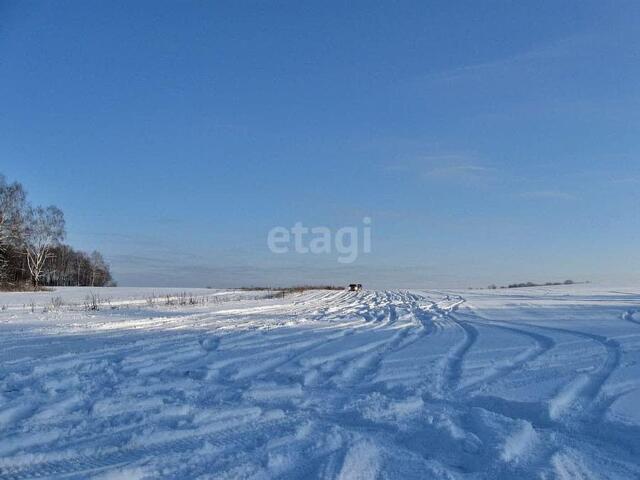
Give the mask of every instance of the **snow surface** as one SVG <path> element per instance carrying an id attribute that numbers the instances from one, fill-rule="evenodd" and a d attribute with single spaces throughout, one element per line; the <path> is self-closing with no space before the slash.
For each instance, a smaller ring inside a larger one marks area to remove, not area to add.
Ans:
<path id="1" fill-rule="evenodd" d="M 53 478 L 142 479 L 168 478 L 509 479 L 640 479 L 640 288 L 607 289 L 585 285 L 488 291 L 420 291 L 307 292 L 280 299 L 266 299 L 264 292 L 189 290 L 190 305 L 178 289 L 94 289 L 103 300 L 99 311 L 87 311 L 83 304 L 91 289 L 71 288 L 36 294 L 0 293 L 0 479 Z"/>

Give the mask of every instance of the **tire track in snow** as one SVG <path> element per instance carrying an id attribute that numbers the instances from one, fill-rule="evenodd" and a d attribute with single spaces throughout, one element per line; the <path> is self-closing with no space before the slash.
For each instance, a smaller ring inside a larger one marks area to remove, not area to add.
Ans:
<path id="1" fill-rule="evenodd" d="M 459 296 L 453 303 L 447 295 L 444 300 L 433 304 L 433 310 L 459 327 L 463 333 L 463 339 L 455 345 L 449 351 L 443 359 L 442 364 L 442 372 L 439 382 L 436 386 L 436 390 L 441 394 L 450 394 L 458 388 L 462 375 L 464 358 L 475 343 L 479 335 L 478 331 L 474 326 L 467 322 L 459 320 L 451 314 L 465 301 Z"/>
<path id="2" fill-rule="evenodd" d="M 400 292 L 393 296 L 392 292 L 385 292 L 388 303 L 388 326 L 392 326 L 400 320 L 408 317 L 414 320 L 399 330 L 385 343 L 369 352 L 365 353 L 349 362 L 342 373 L 337 383 L 344 387 L 350 385 L 354 386 L 363 383 L 368 379 L 374 378 L 386 356 L 399 352 L 411 345 L 424 336 L 434 332 L 433 325 L 427 319 L 428 314 L 419 306 L 417 298 L 408 294 Z M 407 312 L 401 314 L 397 313 L 400 307 Z"/>
<path id="3" fill-rule="evenodd" d="M 549 402 L 542 401 L 529 404 L 522 402 L 512 402 L 498 397 L 473 397 L 468 401 L 462 401 L 461 408 L 466 404 L 470 407 L 479 407 L 497 414 L 530 422 L 538 433 L 545 435 L 548 443 L 538 454 L 537 458 L 529 460 L 542 468 L 549 464 L 554 452 L 561 451 L 566 444 L 581 445 L 585 448 L 605 449 L 619 458 L 640 454 L 640 445 L 636 442 L 640 431 L 638 427 L 608 422 L 602 424 L 607 409 L 612 402 L 611 396 L 604 396 L 601 392 L 604 385 L 620 363 L 621 349 L 617 341 L 587 332 L 519 323 L 529 329 L 555 332 L 577 336 L 600 344 L 606 351 L 607 355 L 602 364 L 596 371 L 582 375 L 562 389 L 554 398 L 560 400 L 562 405 L 554 416 Z M 473 320 L 496 327 L 515 329 L 512 323 L 485 319 L 480 316 L 481 320 Z M 522 330 L 523 334 L 539 335 L 529 330 Z M 538 340 L 544 341 L 544 337 L 553 342 L 553 338 L 542 335 Z M 626 468 L 624 462 L 617 465 L 621 468 Z M 579 378 L 584 378 L 584 383 L 579 382 Z M 561 399 L 563 392 L 568 395 Z"/>
<path id="4" fill-rule="evenodd" d="M 93 430 L 74 444 L 55 442 L 45 449 L 25 447 L 25 455 L 69 455 L 76 467 L 52 461 L 18 467 L 21 457 L 9 458 L 17 466 L 0 471 L 0 478 L 67 477 L 84 478 L 122 466 L 166 466 L 165 475 L 177 478 L 172 462 L 185 460 L 188 476 L 213 474 L 238 477 L 238 472 L 255 472 L 270 477 L 305 478 L 324 475 L 329 479 L 349 471 L 347 458 L 367 460 L 367 448 L 377 445 L 382 474 L 389 474 L 385 463 L 399 453 L 404 463 L 410 452 L 403 452 L 404 441 L 416 446 L 410 453 L 419 458 L 442 460 L 439 479 L 450 472 L 453 477 L 525 478 L 548 467 L 552 453 L 561 452 L 563 442 L 582 451 L 603 451 L 602 458 L 611 456 L 610 465 L 618 461 L 634 462 L 640 430 L 611 423 L 589 423 L 607 409 L 612 396 L 603 397 L 602 390 L 621 360 L 617 341 L 579 331 L 595 369 L 585 374 L 588 381 L 571 407 L 584 407 L 574 416 L 562 414 L 556 419 L 549 419 L 545 401 L 530 403 L 489 396 L 465 398 L 461 393 L 474 392 L 522 368 L 556 345 L 546 327 L 485 319 L 454 311 L 456 301 L 446 299 L 426 306 L 417 297 L 402 291 L 344 295 L 338 301 L 327 295 L 312 297 L 307 307 L 302 296 L 293 314 L 284 306 L 276 312 L 254 310 L 232 316 L 239 326 L 237 333 L 217 338 L 217 321 L 224 321 L 223 315 L 210 315 L 196 336 L 177 335 L 174 341 L 161 342 L 157 333 L 146 343 L 113 350 L 138 362 L 136 366 L 153 366 L 159 362 L 171 362 L 162 381 L 183 378 L 181 371 L 233 355 L 259 367 L 265 356 L 249 356 L 261 349 L 291 347 L 276 351 L 283 363 L 231 379 L 223 386 L 238 396 L 172 398 L 167 410 L 176 405 L 192 405 L 197 409 L 222 402 L 260 403 L 259 397 L 241 396 L 243 387 L 257 380 L 257 393 L 263 380 L 277 389 L 297 381 L 296 377 L 318 367 L 297 362 L 309 352 L 331 343 L 321 354 L 350 354 L 329 363 L 321 384 L 303 388 L 304 394 L 286 406 L 264 400 L 272 408 L 282 408 L 298 425 L 275 423 L 255 432 L 242 426 L 229 433 L 210 432 L 206 424 L 193 429 L 194 435 L 163 447 L 160 443 L 131 446 L 123 455 L 74 455 L 102 444 Z M 495 363 L 495 371 L 462 386 L 479 340 L 498 331 L 492 328 L 529 338 L 521 354 Z M 390 422 L 383 417 L 358 418 L 354 398 L 365 408 L 381 406 L 383 414 L 398 398 L 412 394 L 425 402 L 418 416 Z M 518 430 L 500 428 L 520 419 L 529 422 L 549 448 L 510 451 L 509 465 L 499 456 L 503 438 L 517 438 Z M 399 365 L 415 364 L 419 373 L 402 388 L 376 382 L 386 359 Z M 148 425 L 166 440 L 172 431 L 170 412 L 162 419 L 155 415 L 140 419 L 133 432 L 139 433 Z M 428 398 L 420 381 L 427 367 L 441 376 L 446 398 Z M 125 370 L 117 380 L 126 387 L 132 399 L 148 385 L 132 379 L 154 377 Z M 396 358 L 388 357 L 427 335 L 432 336 L 444 332 L 438 352 L 428 351 L 438 339 L 426 341 Z M 330 380 L 351 364 L 353 375 L 339 386 Z M 106 431 L 102 432 L 110 446 L 121 434 L 105 421 Z M 215 452 L 189 457 L 205 443 L 211 443 Z M 260 324 L 274 314 L 284 320 L 275 327 Z M 300 422 L 316 425 L 314 433 L 300 433 Z M 79 357 L 89 363 L 99 362 L 102 354 L 88 357 L 83 352 Z M 444 421 L 449 421 L 462 437 L 443 430 Z M 332 313 L 319 313 L 321 302 L 332 304 Z M 277 329 L 300 319 L 300 329 Z M 365 449 L 357 447 L 364 437 L 372 439 Z M 466 451 L 467 439 L 476 437 L 478 442 Z M 51 375 L 64 377 L 68 369 L 59 368 Z M 142 442 L 153 442 L 154 433 L 140 437 Z M 166 351 L 174 351 L 184 358 L 165 356 Z M 316 320 L 327 328 L 308 328 Z M 370 346 L 358 352 L 347 352 L 348 348 Z M 421 464 L 420 476 L 429 477 L 428 470 Z M 189 357 L 201 348 L 203 359 Z M 330 339 L 338 331 L 349 332 L 343 337 Z M 239 332 L 253 332 L 239 342 Z M 182 393 L 180 385 L 166 388 Z M 368 319 L 357 317 L 369 309 Z M 136 358 L 138 353 L 148 354 L 148 359 Z M 442 373 L 434 364 L 442 359 Z M 468 455 L 468 462 L 461 462 L 460 455 Z M 342 341 L 362 335 L 356 342 Z M 424 418 L 433 414 L 436 424 Z M 212 393 L 217 385 L 207 384 Z M 600 346 L 607 351 L 604 359 Z"/>
<path id="5" fill-rule="evenodd" d="M 377 387 L 370 382 L 376 375 L 383 361 L 388 355 L 402 350 L 424 336 L 432 333 L 435 329 L 430 319 L 430 314 L 420 306 L 416 297 L 388 292 L 384 292 L 384 299 L 371 299 L 371 309 L 383 308 L 387 318 L 380 320 L 388 329 L 392 329 L 397 322 L 409 321 L 408 325 L 396 327 L 396 332 L 381 343 L 377 340 L 360 346 L 365 351 L 343 364 L 337 365 L 323 376 L 325 381 L 315 384 L 307 390 L 312 396 L 323 399 L 319 406 L 321 413 L 331 403 L 331 409 L 340 411 L 359 393 L 377 391 Z M 346 428 L 343 421 L 321 414 L 327 424 L 325 429 L 337 428 L 346 443 L 335 450 L 318 452 L 316 447 L 312 447 L 305 451 L 306 465 L 302 468 L 298 467 L 282 475 L 282 478 L 301 478 L 324 469 L 327 474 L 327 469 L 337 475 L 344 465 L 338 458 L 344 458 L 353 447 L 352 428 Z M 364 332 L 381 331 L 379 327 L 373 326 Z M 381 318 L 373 312 L 370 317 Z M 373 343 L 373 349 L 366 348 Z"/>
<path id="6" fill-rule="evenodd" d="M 549 415 L 552 420 L 557 420 L 567 415 L 567 412 L 577 406 L 578 410 L 572 410 L 571 417 L 577 417 L 603 410 L 599 408 L 607 398 L 599 398 L 603 386 L 615 370 L 620 364 L 622 353 L 620 343 L 613 339 L 599 335 L 575 330 L 521 323 L 529 328 L 571 335 L 592 341 L 603 347 L 606 353 L 606 357 L 603 362 L 595 371 L 581 374 L 571 382 L 559 390 L 554 397 L 548 401 Z"/>
<path id="7" fill-rule="evenodd" d="M 334 359 L 335 353 L 325 358 L 311 359 L 301 364 L 312 368 L 306 370 L 307 373 L 323 365 L 334 363 L 334 366 L 322 374 L 323 380 L 305 388 L 309 396 L 324 400 L 316 407 L 311 406 L 312 416 L 317 416 L 316 408 L 326 409 L 328 404 L 332 403 L 331 409 L 341 411 L 357 392 L 375 376 L 386 355 L 402 350 L 433 330 L 427 319 L 428 313 L 423 312 L 415 299 L 408 303 L 408 297 L 390 292 L 377 293 L 370 301 L 369 311 L 364 317 L 377 319 L 367 322 L 367 327 L 360 332 L 349 335 L 369 334 L 375 332 L 388 337 L 380 340 L 374 338 L 358 347 L 362 352 L 344 362 L 335 361 L 343 355 L 350 356 L 353 352 L 353 347 L 349 350 L 337 352 L 338 357 Z M 304 449 L 305 463 L 283 473 L 277 478 L 302 478 L 327 468 L 336 474 L 344 465 L 338 465 L 340 457 L 344 458 L 353 446 L 353 441 L 349 440 L 353 435 L 337 420 L 323 415 L 326 429 L 337 428 L 346 443 L 327 451 L 312 445 Z M 379 309 L 384 312 L 384 317 L 375 312 Z M 417 317 L 416 312 L 420 312 L 421 318 Z M 360 309 L 359 314 L 365 313 Z M 335 464 L 332 468 L 329 463 Z M 405 327 L 404 321 L 408 322 Z"/>
<path id="8" fill-rule="evenodd" d="M 544 402 L 529 406 L 524 403 L 504 401 L 496 405 L 492 405 L 490 396 L 478 403 L 473 401 L 453 402 L 464 415 L 469 415 L 475 406 L 508 418 L 528 420 L 540 434 L 550 442 L 545 448 L 537 449 L 535 455 L 528 459 L 529 465 L 538 465 L 540 469 L 547 465 L 553 453 L 565 442 L 569 441 L 591 447 L 603 446 L 608 442 L 620 442 L 620 448 L 615 451 L 623 459 L 625 450 L 636 452 L 640 449 L 633 439 L 637 437 L 637 429 L 633 429 L 607 424 L 606 431 L 612 430 L 610 434 L 604 435 L 597 426 L 593 425 L 583 417 L 595 415 L 596 419 L 601 418 L 598 414 L 602 402 L 599 398 L 603 386 L 620 363 L 621 350 L 618 342 L 599 335 L 566 329 L 549 329 L 547 331 L 576 335 L 599 344 L 605 349 L 607 355 L 602 365 L 595 371 L 588 374 L 588 381 L 575 400 L 581 406 L 580 413 L 574 418 L 577 422 L 566 422 L 564 416 L 555 419 L 546 413 Z M 557 344 L 552 337 L 535 331 L 546 328 L 535 325 L 522 324 L 527 330 L 514 327 L 512 323 L 496 324 L 501 322 L 479 322 L 495 328 L 504 329 L 530 338 L 536 343 L 523 356 L 517 357 L 513 363 L 505 364 L 496 374 L 485 380 L 488 384 L 523 367 L 528 363 L 544 355 Z M 480 334 L 477 329 L 471 332 L 463 327 L 472 327 L 476 320 L 464 321 L 446 311 L 442 312 L 451 321 L 459 325 L 465 331 L 465 338 L 454 347 L 447 356 L 443 376 L 449 379 L 449 388 L 455 388 L 460 376 L 454 372 L 461 372 L 465 357 L 474 344 Z M 500 472 L 499 478 L 513 478 L 515 472 L 498 464 L 488 468 L 495 468 L 494 472 Z M 464 424 L 463 428 L 472 432 L 478 428 L 472 424 Z M 443 309 L 440 301 L 434 310 Z M 482 437 L 482 431 L 477 431 L 478 435 Z"/>
<path id="9" fill-rule="evenodd" d="M 35 467 L 19 468 L 21 467 L 4 468 L 0 473 L 0 478 L 18 478 L 39 477 L 51 475 L 70 474 L 83 470 L 101 468 L 134 462 L 140 458 L 148 456 L 159 456 L 164 453 L 177 452 L 188 450 L 205 440 L 220 447 L 219 432 L 218 431 L 213 436 L 201 435 L 196 434 L 190 438 L 185 438 L 172 442 L 114 453 L 113 455 L 85 456 L 77 456 L 67 460 L 55 462 L 44 462 Z M 196 358 L 211 353 L 198 341 L 200 334 L 185 336 L 180 335 L 177 340 L 175 336 L 163 335 L 163 339 L 146 342 L 144 346 L 136 345 L 136 342 L 128 342 L 124 345 L 120 345 L 112 349 L 113 353 L 118 353 L 134 361 L 140 352 L 146 358 L 142 365 L 157 363 L 158 358 L 162 361 L 166 358 L 171 358 L 175 361 L 175 352 L 186 349 L 189 354 Z M 202 318 L 216 320 L 217 314 L 204 314 L 181 316 L 181 318 L 189 317 L 193 320 Z M 171 370 L 179 369 L 183 365 L 194 364 L 193 359 L 183 362 L 173 362 Z M 88 358 L 83 354 L 80 360 L 85 363 L 96 360 L 93 354 Z M 63 447 L 59 452 L 72 453 L 67 448 Z M 182 344 L 185 337 L 191 345 L 186 346 Z M 313 347 L 323 342 L 321 340 L 307 346 Z M 242 429 L 235 429 L 233 433 L 242 434 Z M 212 351 L 216 350 L 220 343 L 216 340 L 216 347 Z M 277 426 L 272 423 L 272 427 L 267 426 L 263 427 L 267 429 Z M 92 441 L 96 437 L 88 437 L 87 441 Z M 242 449 L 244 445 L 238 444 L 238 449 Z M 56 369 L 55 374 L 59 374 L 61 369 Z M 250 436 L 256 428 L 252 426 Z M 301 347 L 300 351 L 306 350 Z M 218 441 L 213 442 L 216 437 Z"/>
<path id="10" fill-rule="evenodd" d="M 573 410 L 570 416 L 575 417 L 599 411 L 601 416 L 603 414 L 601 406 L 606 402 L 606 398 L 599 398 L 603 386 L 615 370 L 620 364 L 622 353 L 620 344 L 616 340 L 599 335 L 576 330 L 561 328 L 520 323 L 518 324 L 532 329 L 565 334 L 574 336 L 594 342 L 603 347 L 606 353 L 606 357 L 603 362 L 595 371 L 581 374 L 558 391 L 548 402 L 549 415 L 552 420 L 557 420 L 565 416 L 569 410 L 576 406 L 578 410 Z M 491 320 L 491 323 L 505 324 L 506 322 Z"/>
<path id="11" fill-rule="evenodd" d="M 476 341 L 478 337 L 478 330 L 473 326 L 466 322 L 454 320 L 462 329 L 464 333 L 464 339 L 449 352 L 445 358 L 443 370 L 443 374 L 444 388 L 449 392 L 455 391 L 458 387 L 462 378 L 463 366 L 463 362 L 465 357 Z"/>
<path id="12" fill-rule="evenodd" d="M 430 390 L 435 392 L 438 397 L 450 396 L 458 386 L 462 375 L 463 363 L 465 357 L 476 341 L 478 336 L 478 330 L 470 324 L 456 319 L 452 314 L 466 301 L 460 296 L 452 297 L 441 292 L 432 292 L 444 297 L 439 301 L 433 301 L 417 295 L 413 295 L 416 306 L 422 301 L 429 301 L 428 309 L 420 308 L 424 315 L 429 315 L 429 321 L 431 325 L 431 334 L 436 335 L 442 334 L 446 324 L 456 326 L 463 334 L 463 338 L 449 349 L 440 362 L 440 373 L 435 379 Z M 426 390 L 428 381 L 424 379 L 419 390 Z"/>
<path id="13" fill-rule="evenodd" d="M 157 457 L 171 453 L 181 453 L 193 451 L 206 442 L 222 450 L 247 448 L 263 435 L 277 426 L 280 434 L 284 429 L 292 430 L 292 425 L 296 422 L 293 417 L 288 416 L 277 419 L 235 426 L 222 429 L 210 433 L 198 434 L 137 447 L 124 447 L 117 451 L 100 454 L 71 456 L 63 460 L 49 461 L 16 467 L 7 467 L 0 469 L 0 480 L 21 480 L 53 476 L 58 477 L 63 475 L 80 474 L 86 475 L 93 471 L 132 463 L 148 457 Z"/>
<path id="14" fill-rule="evenodd" d="M 472 322 L 503 330 L 512 333 L 534 340 L 534 345 L 512 358 L 506 360 L 493 367 L 494 371 L 458 389 L 458 394 L 465 394 L 484 387 L 507 376 L 508 375 L 523 368 L 528 363 L 542 356 L 555 347 L 556 343 L 551 337 L 511 326 L 502 325 L 482 317 L 474 313 L 475 314 L 464 314 L 470 316 Z"/>
<path id="15" fill-rule="evenodd" d="M 405 327 L 395 334 L 384 344 L 370 352 L 366 353 L 355 359 L 347 363 L 342 372 L 337 378 L 333 378 L 334 383 L 343 387 L 354 386 L 362 383 L 368 378 L 374 377 L 377 372 L 379 367 L 385 356 L 405 348 L 417 340 L 418 335 L 411 335 L 410 327 Z"/>
<path id="16" fill-rule="evenodd" d="M 606 397 L 601 395 L 603 386 L 620 364 L 622 353 L 620 344 L 615 340 L 597 335 L 562 329 L 563 333 L 569 333 L 598 342 L 606 351 L 606 359 L 596 371 L 582 374 L 569 384 L 560 390 L 549 402 L 549 412 L 551 419 L 566 415 L 567 411 L 577 404 L 581 410 L 576 413 L 580 415 L 599 412 L 600 417 L 606 412 L 601 408 L 606 402 Z"/>

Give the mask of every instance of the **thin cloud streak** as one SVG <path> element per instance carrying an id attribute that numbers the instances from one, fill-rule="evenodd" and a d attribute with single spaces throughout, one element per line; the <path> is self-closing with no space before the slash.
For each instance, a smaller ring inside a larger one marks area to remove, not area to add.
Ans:
<path id="1" fill-rule="evenodd" d="M 570 56 L 574 56 L 578 53 L 590 47 L 595 41 L 594 36 L 579 35 L 536 46 L 527 50 L 494 60 L 467 65 L 426 75 L 422 80 L 431 81 L 452 81 L 479 74 L 494 72 L 503 72 L 508 69 L 519 68 L 530 64 L 544 62 L 561 60 Z"/>
<path id="2" fill-rule="evenodd" d="M 576 200 L 577 197 L 567 192 L 557 191 L 544 190 L 542 191 L 535 191 L 523 192 L 519 194 L 519 197 L 525 199 L 538 199 L 561 200 Z"/>
<path id="3" fill-rule="evenodd" d="M 452 178 L 450 177 L 459 178 L 477 178 L 490 172 L 492 169 L 478 165 L 466 164 L 468 165 L 454 165 L 442 167 L 438 167 L 428 170 L 425 174 L 426 177 L 443 178 Z"/>
<path id="4" fill-rule="evenodd" d="M 386 166 L 386 170 L 390 171 L 410 174 L 412 177 L 421 178 L 425 180 L 468 181 L 486 181 L 495 177 L 495 169 L 478 163 L 474 155 L 463 153 L 446 153 L 442 154 L 433 154 L 418 156 L 413 159 Z"/>

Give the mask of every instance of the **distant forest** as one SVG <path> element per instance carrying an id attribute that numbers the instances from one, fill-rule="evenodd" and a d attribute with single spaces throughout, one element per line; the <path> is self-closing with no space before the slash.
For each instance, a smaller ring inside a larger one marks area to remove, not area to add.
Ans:
<path id="1" fill-rule="evenodd" d="M 504 289 L 521 288 L 532 287 L 551 286 L 568 285 L 572 285 L 578 283 L 590 283 L 588 282 L 575 282 L 572 280 L 566 280 L 562 282 L 557 282 L 535 283 L 531 282 L 521 283 L 515 283 L 504 286 L 499 287 L 494 284 L 488 286 L 487 289 Z"/>
<path id="2" fill-rule="evenodd" d="M 115 285 L 108 265 L 101 254 L 97 251 L 90 253 L 78 251 L 63 242 L 66 235 L 64 213 L 56 206 L 34 207 L 28 202 L 26 192 L 19 182 L 8 183 L 4 175 L 0 174 L 0 288 L 6 290 L 35 289 L 47 286 L 104 286 Z"/>

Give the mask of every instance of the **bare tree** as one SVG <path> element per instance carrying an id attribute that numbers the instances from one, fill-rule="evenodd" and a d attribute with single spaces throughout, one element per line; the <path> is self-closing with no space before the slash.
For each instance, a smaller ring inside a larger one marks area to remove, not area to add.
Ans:
<path id="1" fill-rule="evenodd" d="M 63 213 L 55 207 L 31 208 L 26 198 L 26 193 L 19 182 L 8 183 L 4 175 L 0 174 L 0 289 L 11 289 L 31 283 L 35 286 L 86 286 L 91 285 L 96 287 L 115 284 L 109 266 L 99 252 L 88 254 L 61 243 L 65 235 L 64 230 L 65 223 Z"/>
<path id="2" fill-rule="evenodd" d="M 93 251 L 90 256 L 91 264 L 91 286 L 104 285 L 106 275 L 109 269 L 101 253 L 97 251 Z"/>
<path id="3" fill-rule="evenodd" d="M 9 258 L 9 249 L 19 243 L 19 236 L 22 229 L 24 215 L 26 207 L 26 194 L 21 184 L 16 182 L 8 184 L 4 175 L 0 175 L 0 282 L 7 281 Z"/>
<path id="4" fill-rule="evenodd" d="M 27 260 L 28 269 L 34 286 L 38 286 L 40 281 L 43 276 L 47 259 L 51 258 L 53 248 L 59 244 L 63 239 L 65 235 L 65 222 L 63 212 L 55 206 L 50 206 L 45 208 L 41 207 L 33 208 L 29 208 L 26 217 L 26 227 L 24 230 L 24 248 Z"/>

